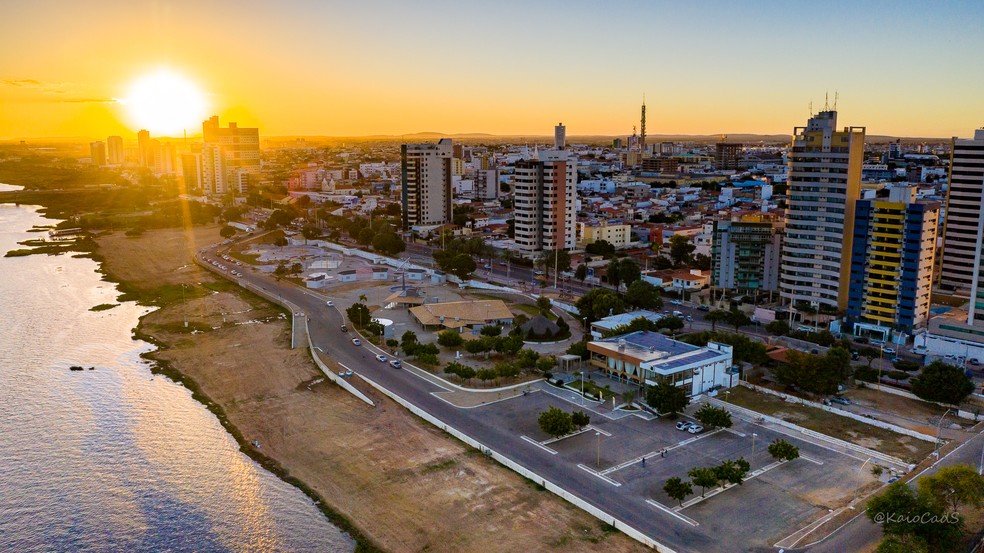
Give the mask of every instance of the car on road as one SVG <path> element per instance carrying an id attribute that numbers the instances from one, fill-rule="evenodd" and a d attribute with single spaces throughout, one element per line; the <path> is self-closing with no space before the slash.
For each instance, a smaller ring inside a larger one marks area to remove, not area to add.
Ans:
<path id="1" fill-rule="evenodd" d="M 398 359 L 394 359 L 390 361 L 390 365 L 394 368 L 399 369 L 402 367 L 401 361 Z"/>
<path id="2" fill-rule="evenodd" d="M 348 332 L 348 330 L 347 325 L 343 324 L 342 324 L 340 328 L 341 331 L 344 332 Z"/>
<path id="3" fill-rule="evenodd" d="M 831 398 L 830 397 L 830 402 L 835 403 L 842 405 L 850 405 L 851 403 L 852 402 L 848 399 L 840 396 L 835 396 Z"/>
<path id="4" fill-rule="evenodd" d="M 349 377 L 353 376 L 353 372 L 350 370 L 343 370 L 338 372 L 338 375 L 342 377 Z"/>
<path id="5" fill-rule="evenodd" d="M 384 364 L 387 360 L 387 357 L 383 355 L 379 354 L 378 353 L 375 357 L 379 362 L 383 362 Z"/>
<path id="6" fill-rule="evenodd" d="M 704 429 L 704 427 L 698 424 L 692 424 L 688 429 L 687 427 L 687 432 L 691 433 L 692 434 L 696 434 L 701 433 Z"/>
<path id="7" fill-rule="evenodd" d="M 886 354 L 891 355 L 896 353 L 895 349 L 890 347 L 886 347 L 882 349 L 883 353 Z"/>
<path id="8" fill-rule="evenodd" d="M 533 274 L 537 276 L 543 276 L 544 274 L 544 272 L 542 271 L 537 270 L 533 271 Z"/>
<path id="9" fill-rule="evenodd" d="M 698 307 L 697 305 L 697 310 L 700 311 L 706 312 L 710 311 L 710 307 L 706 305 L 699 305 Z"/>
<path id="10" fill-rule="evenodd" d="M 673 305 L 682 305 L 682 302 L 679 300 L 672 300 L 669 302 Z"/>
<path id="11" fill-rule="evenodd" d="M 976 366 L 980 365 L 980 362 L 975 358 L 971 358 L 967 360 L 970 365 Z"/>
<path id="12" fill-rule="evenodd" d="M 361 340 L 357 338 L 353 338 L 352 341 L 352 343 L 356 346 L 361 346 Z"/>
<path id="13" fill-rule="evenodd" d="M 334 306 L 333 301 L 330 301 L 330 300 L 326 302 L 326 304 L 328 307 L 332 307 Z"/>
<path id="14" fill-rule="evenodd" d="M 486 264 L 485 266 L 484 264 L 484 269 L 489 270 L 493 269 L 491 264 Z"/>
<path id="15" fill-rule="evenodd" d="M 688 315 L 685 317 L 686 321 L 690 322 L 694 321 L 694 318 L 692 316 Z"/>
<path id="16" fill-rule="evenodd" d="M 676 426 L 677 430 L 682 430 L 680 431 L 688 430 L 691 426 L 695 426 L 695 423 L 687 421 L 681 421 L 676 423 Z"/>

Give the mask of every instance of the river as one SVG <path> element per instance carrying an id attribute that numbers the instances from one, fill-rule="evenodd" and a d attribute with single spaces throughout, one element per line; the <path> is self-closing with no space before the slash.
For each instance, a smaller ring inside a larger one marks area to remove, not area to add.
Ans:
<path id="1" fill-rule="evenodd" d="M 154 346 L 131 339 L 131 331 L 148 309 L 129 302 L 98 313 L 90 310 L 94 305 L 118 303 L 114 284 L 101 280 L 96 261 L 64 255 L 0 258 L 0 510 L 0 551 L 25 552 L 58 551 L 229 551 L 308 551 L 351 552 L 354 541 L 328 522 L 309 498 L 247 458 L 210 412 L 191 398 L 191 392 L 163 377 L 153 375 L 140 355 Z M 26 231 L 36 225 L 53 225 L 35 207 L 0 204 L 0 255 L 20 247 L 17 242 L 46 236 Z M 95 370 L 71 371 L 73 364 Z M 19 188 L 0 184 L 0 191 Z"/>

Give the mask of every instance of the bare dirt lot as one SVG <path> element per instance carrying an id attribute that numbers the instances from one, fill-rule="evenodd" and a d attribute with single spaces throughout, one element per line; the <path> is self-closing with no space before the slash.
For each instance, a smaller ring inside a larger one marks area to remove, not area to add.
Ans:
<path id="1" fill-rule="evenodd" d="M 616 532 L 609 532 L 595 519 L 422 422 L 382 396 L 372 397 L 378 406 L 372 408 L 323 380 L 304 350 L 289 350 L 290 328 L 278 309 L 223 282 L 192 264 L 193 251 L 219 240 L 217 228 L 150 231 L 135 239 L 116 234 L 100 237 L 99 244 L 110 274 L 141 290 L 184 284 L 194 289 L 183 302 L 175 300 L 144 318 L 140 328 L 166 345 L 153 356 L 194 379 L 208 396 L 223 407 L 229 420 L 249 440 L 259 440 L 263 453 L 279 462 L 287 472 L 305 482 L 381 549 L 392 551 L 642 551 L 643 546 Z"/>

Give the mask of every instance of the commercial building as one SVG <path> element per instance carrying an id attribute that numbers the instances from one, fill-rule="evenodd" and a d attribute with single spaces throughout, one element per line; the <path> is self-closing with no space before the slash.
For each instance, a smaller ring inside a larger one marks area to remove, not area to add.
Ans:
<path id="1" fill-rule="evenodd" d="M 218 116 L 213 116 L 203 123 L 203 140 L 201 160 L 201 181 L 204 192 L 208 194 L 245 193 L 249 187 L 251 175 L 258 175 L 260 168 L 259 137 L 257 128 L 241 128 L 232 121 L 227 128 L 220 127 Z"/>
<path id="2" fill-rule="evenodd" d="M 601 339 L 604 333 L 611 331 L 621 326 L 627 325 L 636 319 L 643 318 L 655 323 L 664 317 L 664 315 L 656 312 L 644 310 L 638 310 L 636 311 L 611 315 L 598 320 L 591 323 L 590 328 L 591 337 L 595 339 Z"/>
<path id="3" fill-rule="evenodd" d="M 589 244 L 604 240 L 611 244 L 616 248 L 623 248 L 629 245 L 633 241 L 634 237 L 632 230 L 632 226 L 628 224 L 618 223 L 611 224 L 606 220 L 577 222 L 577 248 L 583 248 Z"/>
<path id="4" fill-rule="evenodd" d="M 107 160 L 106 143 L 101 141 L 90 142 L 90 152 L 91 164 L 99 166 L 103 166 L 107 164 Z"/>
<path id="5" fill-rule="evenodd" d="M 859 198 L 865 134 L 865 127 L 850 127 L 837 132 L 837 111 L 823 111 L 809 119 L 807 127 L 795 127 L 789 161 L 787 218 L 780 273 L 781 297 L 791 302 L 800 302 L 842 310 L 847 309 L 850 254 L 852 250 L 855 201 Z"/>
<path id="6" fill-rule="evenodd" d="M 659 333 L 648 331 L 639 331 L 601 340 L 589 341 L 590 363 L 614 378 L 638 384 L 653 385 L 668 383 L 682 388 L 691 396 L 703 393 L 718 387 L 730 388 L 738 382 L 738 371 L 733 366 L 733 355 L 732 346 L 709 341 L 706 347 L 699 347 L 674 340 Z"/>
<path id="7" fill-rule="evenodd" d="M 201 180 L 201 153 L 185 153 L 180 156 L 182 174 L 186 191 L 189 190 L 200 190 L 202 185 Z"/>
<path id="8" fill-rule="evenodd" d="M 975 301 L 984 295 L 984 290 L 981 286 L 982 250 L 984 246 L 984 129 L 977 129 L 973 139 L 952 139 L 950 171 L 947 198 L 940 288 L 945 292 L 962 297 L 975 298 L 968 311 L 969 321 L 978 320 L 984 325 L 984 302 Z"/>
<path id="9" fill-rule="evenodd" d="M 527 254 L 548 250 L 560 249 L 569 250 L 575 248 L 576 157 L 565 149 L 538 151 L 537 159 L 517 162 L 515 166 L 514 185 L 515 242 L 518 248 Z"/>
<path id="10" fill-rule="evenodd" d="M 119 165 L 123 163 L 125 159 L 125 154 L 123 138 L 120 136 L 109 136 L 106 141 L 108 154 L 107 159 L 109 164 L 115 165 Z"/>
<path id="11" fill-rule="evenodd" d="M 779 276 L 784 233 L 784 221 L 757 214 L 752 214 L 714 223 L 712 251 L 712 281 L 715 287 L 731 289 L 747 292 L 762 290 L 773 291 L 779 289 Z"/>
<path id="12" fill-rule="evenodd" d="M 420 225 L 442 225 L 450 222 L 452 218 L 452 159 L 453 145 L 451 139 L 442 139 L 436 144 L 402 144 L 401 149 L 402 201 L 403 225 L 405 230 Z"/>
<path id="13" fill-rule="evenodd" d="M 873 335 L 884 340 L 897 338 L 899 333 L 910 333 L 915 329 L 926 325 L 930 312 L 930 298 L 940 210 L 939 202 L 915 202 L 916 189 L 912 187 L 899 187 L 889 190 L 889 197 L 858 201 L 856 207 L 847 314 L 847 322 L 853 325 L 854 335 Z"/>
<path id="14" fill-rule="evenodd" d="M 419 305 L 408 310 L 423 328 L 429 328 L 437 330 L 452 329 L 462 331 L 466 329 L 479 330 L 484 326 L 491 325 L 503 326 L 512 324 L 513 315 L 503 300 L 478 300 L 474 301 L 442 302 Z"/>

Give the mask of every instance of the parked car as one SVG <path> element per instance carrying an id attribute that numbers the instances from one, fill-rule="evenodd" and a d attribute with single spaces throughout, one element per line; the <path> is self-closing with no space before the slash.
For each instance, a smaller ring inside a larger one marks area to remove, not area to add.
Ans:
<path id="1" fill-rule="evenodd" d="M 838 396 L 834 396 L 829 400 L 833 403 L 836 403 L 842 405 L 850 405 L 851 403 L 852 402 L 848 399 L 843 397 Z"/>
<path id="2" fill-rule="evenodd" d="M 375 356 L 377 360 L 384 363 L 387 361 L 387 357 L 383 355 L 379 354 L 378 354 Z"/>
<path id="3" fill-rule="evenodd" d="M 537 276 L 543 276 L 544 274 L 544 272 L 542 271 L 537 270 L 533 271 L 533 274 Z"/>
<path id="4" fill-rule="evenodd" d="M 492 269 L 492 265 L 490 264 L 485 264 L 483 269 L 490 270 Z"/>
<path id="5" fill-rule="evenodd" d="M 696 424 L 692 424 L 687 430 L 688 432 L 692 434 L 696 434 L 700 433 L 704 430 L 703 426 Z"/>
<path id="6" fill-rule="evenodd" d="M 896 353 L 895 349 L 890 347 L 886 347 L 882 349 L 883 353 L 888 355 L 892 355 Z"/>
<path id="7" fill-rule="evenodd" d="M 334 306 L 333 301 L 330 301 L 330 300 L 326 302 L 327 307 L 332 307 Z"/>
<path id="8" fill-rule="evenodd" d="M 697 308 L 697 310 L 701 311 L 706 312 L 710 311 L 710 307 L 706 305 L 699 305 Z"/>
<path id="9" fill-rule="evenodd" d="M 971 358 L 967 360 L 970 365 L 978 366 L 980 363 L 977 358 Z"/>
<path id="10" fill-rule="evenodd" d="M 695 423 L 687 421 L 681 421 L 676 423 L 676 427 L 677 429 L 682 431 L 684 430 L 688 430 L 691 426 L 695 426 Z"/>
<path id="11" fill-rule="evenodd" d="M 402 367 L 401 361 L 398 359 L 394 359 L 390 361 L 390 365 L 394 368 L 399 369 Z"/>
<path id="12" fill-rule="evenodd" d="M 357 338 L 353 338 L 352 341 L 352 343 L 356 346 L 361 346 L 361 340 Z"/>
<path id="13" fill-rule="evenodd" d="M 682 305 L 682 302 L 679 300 L 672 300 L 669 302 L 673 305 Z"/>

